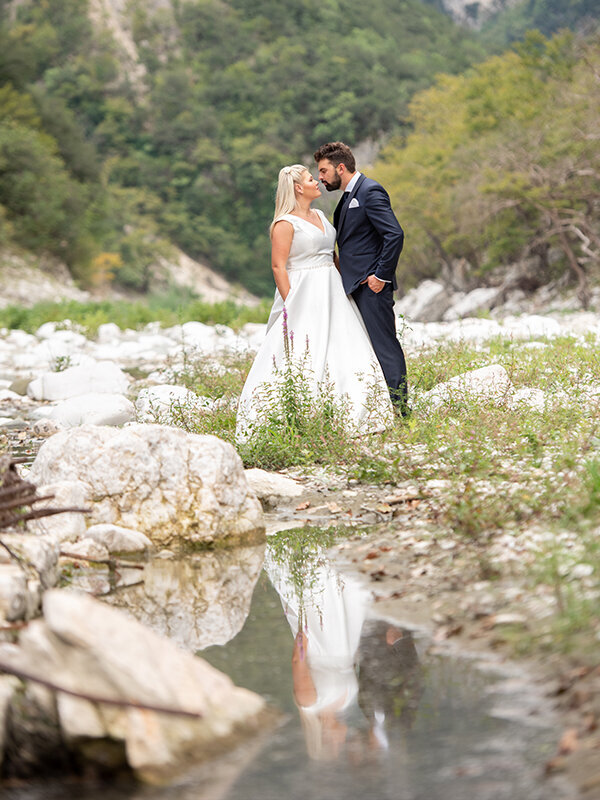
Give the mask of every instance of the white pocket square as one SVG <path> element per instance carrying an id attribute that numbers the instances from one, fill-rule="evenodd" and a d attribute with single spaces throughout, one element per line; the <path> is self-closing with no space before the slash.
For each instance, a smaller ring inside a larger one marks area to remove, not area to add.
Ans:
<path id="1" fill-rule="evenodd" d="M 359 202 L 356 198 L 352 198 L 349 203 L 348 208 L 356 208 L 360 206 Z"/>

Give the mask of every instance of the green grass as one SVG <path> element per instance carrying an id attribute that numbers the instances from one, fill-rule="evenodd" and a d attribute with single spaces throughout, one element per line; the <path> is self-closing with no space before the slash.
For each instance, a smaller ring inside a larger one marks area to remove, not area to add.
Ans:
<path id="1" fill-rule="evenodd" d="M 237 330 L 248 322 L 266 322 L 270 304 L 265 301 L 255 308 L 240 306 L 231 301 L 211 304 L 191 298 L 187 295 L 172 292 L 165 295 L 149 297 L 147 302 L 107 301 L 82 303 L 74 301 L 67 301 L 59 303 L 39 303 L 32 307 L 8 306 L 0 310 L 0 327 L 12 329 L 18 328 L 33 333 L 43 324 L 50 321 L 61 322 L 67 319 L 81 328 L 87 336 L 93 337 L 102 323 L 114 322 L 122 329 L 139 329 L 152 322 L 159 321 L 164 328 L 194 320 L 209 324 L 225 324 Z"/>

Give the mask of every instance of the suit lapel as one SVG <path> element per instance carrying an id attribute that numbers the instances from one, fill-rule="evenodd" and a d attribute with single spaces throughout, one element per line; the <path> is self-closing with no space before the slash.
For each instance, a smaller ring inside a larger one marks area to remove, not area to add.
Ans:
<path id="1" fill-rule="evenodd" d="M 362 173 L 350 194 L 347 201 L 341 211 L 337 228 L 337 237 L 339 241 L 343 226 L 350 203 L 355 196 L 359 188 L 365 179 L 365 175 Z"/>

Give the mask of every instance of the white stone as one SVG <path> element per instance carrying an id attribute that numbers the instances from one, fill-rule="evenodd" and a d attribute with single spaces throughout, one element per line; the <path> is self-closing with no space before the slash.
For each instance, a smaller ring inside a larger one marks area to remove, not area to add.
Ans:
<path id="1" fill-rule="evenodd" d="M 542 389 L 525 387 L 515 391 L 511 398 L 511 405 L 515 406 L 520 404 L 528 406 L 536 411 L 543 412 L 548 402 L 547 394 Z"/>
<path id="2" fill-rule="evenodd" d="M 164 384 L 141 390 L 135 403 L 138 419 L 143 422 L 157 422 L 167 424 L 171 424 L 183 414 L 192 414 L 197 413 L 202 409 L 210 408 L 213 404 L 209 398 L 199 397 L 185 387 L 169 384 Z"/>
<path id="3" fill-rule="evenodd" d="M 443 319 L 447 321 L 451 321 L 475 315 L 479 312 L 488 310 L 492 308 L 501 295 L 502 291 L 500 287 L 479 287 L 465 294 L 460 300 L 449 307 L 443 315 Z"/>
<path id="4" fill-rule="evenodd" d="M 128 529 L 114 524 L 97 524 L 89 527 L 86 531 L 86 538 L 91 539 L 106 547 L 110 553 L 131 552 L 142 552 L 152 547 L 152 541 L 140 531 Z"/>
<path id="5" fill-rule="evenodd" d="M 21 559 L 34 569 L 42 587 L 46 589 L 54 586 L 58 579 L 58 572 L 57 568 L 59 553 L 59 545 L 55 538 L 50 535 L 38 535 L 23 533 L 8 533 L 4 532 L 1 537 L 4 544 Z M 7 555 L 3 550 L 3 555 Z"/>
<path id="6" fill-rule="evenodd" d="M 550 317 L 535 315 L 525 315 L 520 317 L 508 318 L 505 319 L 503 325 L 508 335 L 516 339 L 530 339 L 538 337 L 547 337 L 551 338 L 562 334 L 561 324 L 558 321 Z"/>
<path id="7" fill-rule="evenodd" d="M 96 425 L 119 426 L 136 419 L 135 408 L 132 402 L 121 394 L 89 393 L 64 400 L 51 407 L 47 406 L 38 411 L 45 413 L 45 418 L 57 423 L 63 428 L 71 428 L 85 424 Z"/>
<path id="8" fill-rule="evenodd" d="M 75 556 L 89 561 L 98 562 L 105 562 L 109 560 L 109 550 L 103 545 L 91 538 L 84 538 L 66 546 L 63 554 L 68 557 Z"/>
<path id="9" fill-rule="evenodd" d="M 431 280 L 425 280 L 416 287 L 410 290 L 400 299 L 396 301 L 394 308 L 396 316 L 403 316 L 412 321 L 430 322 L 441 319 L 444 313 L 452 303 L 452 293 L 441 283 Z"/>
<path id="10" fill-rule="evenodd" d="M 234 686 L 230 679 L 199 658 L 181 650 L 172 642 L 148 629 L 122 612 L 87 596 L 64 590 L 51 590 L 44 595 L 44 619 L 35 621 L 22 633 L 19 648 L 0 642 L 0 659 L 11 667 L 45 679 L 71 692 L 195 714 L 193 718 L 130 707 L 109 707 L 100 703 L 94 704 L 97 714 L 82 714 L 80 704 L 59 704 L 60 721 L 65 737 L 72 742 L 101 734 L 124 742 L 129 764 L 140 778 L 155 781 L 169 777 L 209 750 L 228 748 L 234 735 L 244 726 L 255 728 L 266 703 L 257 694 Z M 85 718 L 90 729 L 82 728 Z"/>
<path id="11" fill-rule="evenodd" d="M 13 563 L 0 563 L 0 620 L 4 619 L 9 622 L 25 619 L 27 615 L 28 603 L 27 593 L 28 595 L 27 579 L 22 569 L 17 565 Z"/>
<path id="12" fill-rule="evenodd" d="M 594 573 L 594 569 L 593 565 L 586 563 L 578 563 L 571 569 L 570 574 L 571 578 L 576 579 L 581 579 L 589 577 Z"/>
<path id="13" fill-rule="evenodd" d="M 266 333 L 267 324 L 257 323 L 247 323 L 240 329 L 240 335 L 246 339 L 249 348 L 253 349 L 258 349 L 264 340 Z"/>
<path id="14" fill-rule="evenodd" d="M 423 397 L 431 406 L 436 407 L 446 404 L 460 403 L 465 400 L 484 402 L 490 402 L 496 404 L 504 403 L 512 393 L 512 384 L 505 368 L 497 364 L 463 373 L 452 378 L 448 381 L 437 385 L 428 392 L 424 393 Z"/>
<path id="15" fill-rule="evenodd" d="M 42 445 L 31 468 L 29 479 L 37 484 L 65 480 L 80 480 L 87 488 L 89 497 L 93 499 L 91 518 L 94 523 L 112 523 L 143 531 L 157 545 L 179 540 L 207 544 L 220 539 L 231 542 L 264 536 L 264 525 L 260 503 L 248 487 L 241 460 L 232 446 L 214 437 L 190 434 L 173 427 L 145 424 L 132 424 L 122 429 L 87 425 L 57 434 Z"/>
<path id="16" fill-rule="evenodd" d="M 59 372 L 47 372 L 29 384 L 27 392 L 29 396 L 37 400 L 62 400 L 90 393 L 121 394 L 126 393 L 131 379 L 115 364 L 111 362 L 92 362 L 69 368 Z"/>
<path id="17" fill-rule="evenodd" d="M 121 329 L 114 323 L 104 323 L 98 327 L 96 339 L 100 344 L 109 344 L 119 341 L 121 334 Z"/>
<path id="18" fill-rule="evenodd" d="M 45 437 L 49 437 L 59 432 L 65 428 L 64 424 L 56 420 L 47 418 L 45 419 L 39 419 L 32 425 L 32 431 L 36 436 Z"/>
<path id="19" fill-rule="evenodd" d="M 53 537 L 59 543 L 74 541 L 84 535 L 86 529 L 85 514 L 78 512 L 66 512 L 34 520 L 29 520 L 26 524 L 26 529 L 34 533 L 45 534 Z M 79 508 L 83 509 L 88 507 L 88 488 L 82 483 L 76 480 L 70 481 L 57 481 L 50 484 L 37 486 L 37 493 L 39 497 L 51 496 L 51 498 L 36 503 L 36 508 Z"/>
<path id="20" fill-rule="evenodd" d="M 245 470 L 246 479 L 250 488 L 260 500 L 265 500 L 272 497 L 279 498 L 296 498 L 303 494 L 304 490 L 302 486 L 292 479 L 283 475 L 255 468 Z"/>
<path id="21" fill-rule="evenodd" d="M 17 401 L 21 402 L 23 400 L 22 396 L 15 392 L 5 388 L 0 389 L 0 402 L 7 400 Z"/>

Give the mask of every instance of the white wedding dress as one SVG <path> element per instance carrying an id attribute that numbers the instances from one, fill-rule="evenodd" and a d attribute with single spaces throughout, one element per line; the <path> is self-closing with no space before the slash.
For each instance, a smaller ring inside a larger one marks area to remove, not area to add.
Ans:
<path id="1" fill-rule="evenodd" d="M 382 429 L 392 420 L 392 408 L 386 383 L 356 304 L 345 293 L 340 275 L 333 262 L 336 231 L 321 211 L 317 211 L 324 229 L 290 213 L 280 217 L 293 225 L 294 235 L 286 267 L 291 287 L 285 302 L 288 321 L 284 322 L 284 301 L 277 289 L 267 325 L 266 335 L 246 380 L 239 403 L 236 435 L 239 440 L 251 434 L 252 423 L 260 413 L 261 388 L 275 379 L 274 363 L 280 370 L 285 364 L 284 324 L 293 340 L 294 358 L 299 360 L 308 345 L 311 383 L 315 386 L 326 380 L 333 386 L 335 396 L 346 403 L 348 423 L 359 433 Z"/>

